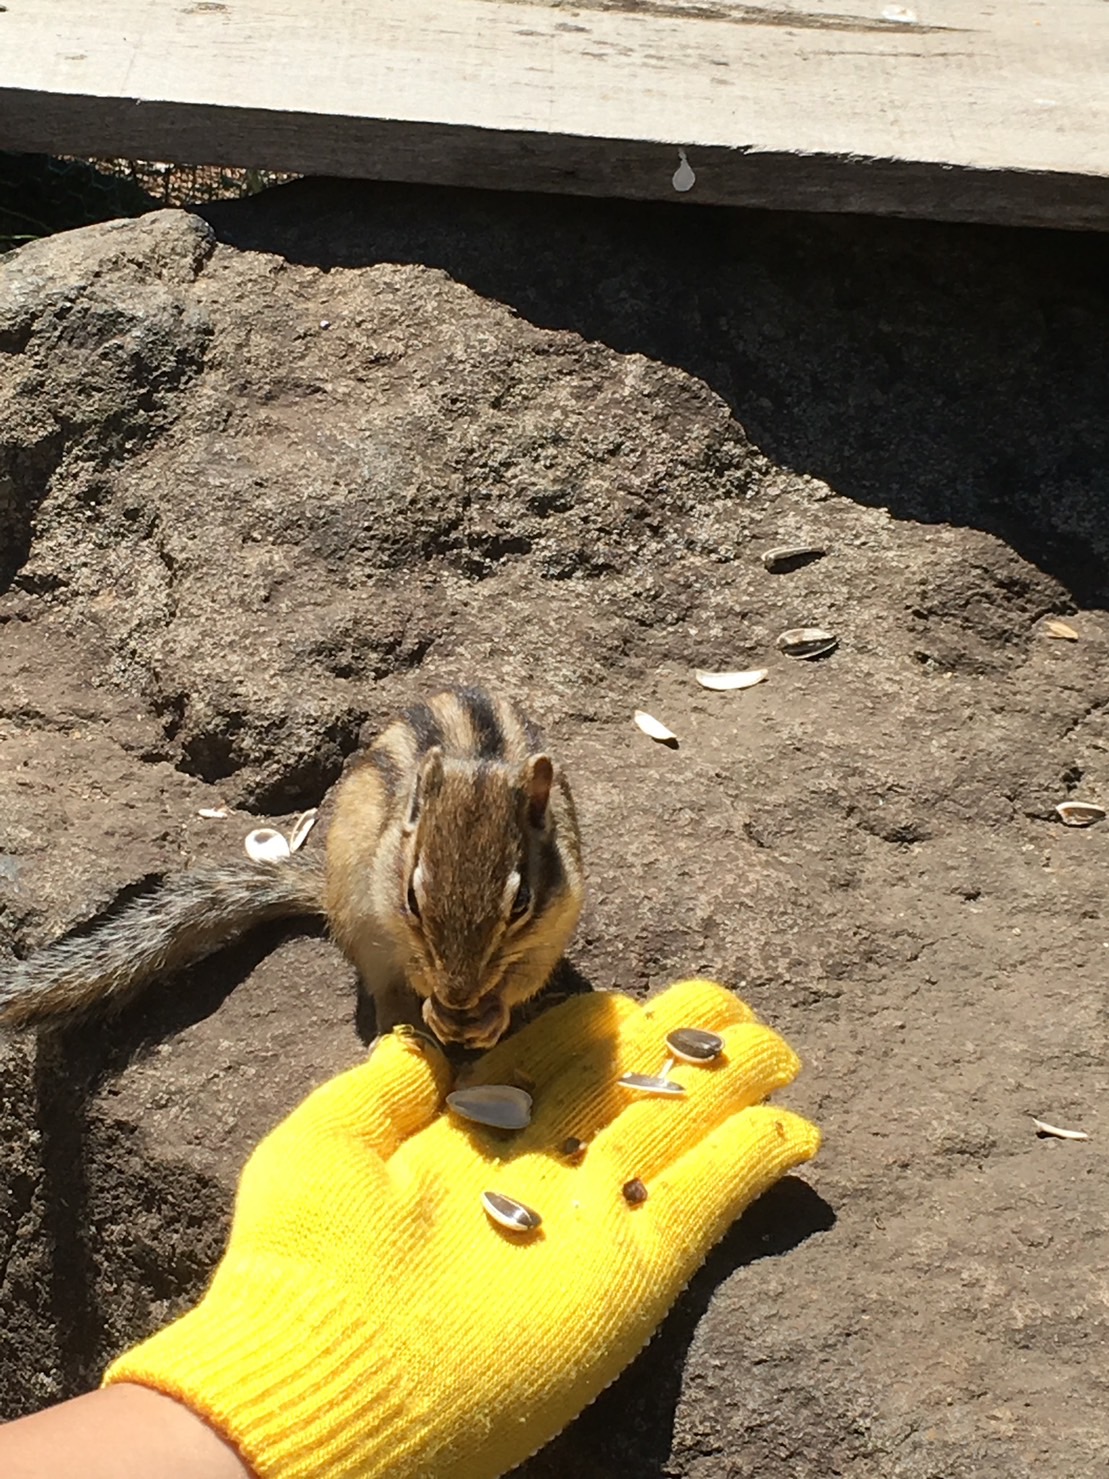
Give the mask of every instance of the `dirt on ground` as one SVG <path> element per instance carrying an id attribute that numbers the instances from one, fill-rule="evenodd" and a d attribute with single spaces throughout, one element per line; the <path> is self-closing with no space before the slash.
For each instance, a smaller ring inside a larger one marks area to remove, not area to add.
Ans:
<path id="1" fill-rule="evenodd" d="M 441 682 L 483 681 L 519 696 L 574 779 L 591 893 L 571 961 L 586 983 L 642 996 L 684 975 L 712 975 L 732 986 L 798 1049 L 805 1072 L 782 1100 L 818 1121 L 826 1138 L 818 1159 L 762 1198 L 716 1251 L 641 1359 L 522 1474 L 592 1478 L 1084 1479 L 1109 1472 L 1109 1198 L 1104 1171 L 1109 924 L 1104 908 L 1109 822 L 1069 829 L 1054 808 L 1069 798 L 1109 804 L 1109 240 L 1077 236 L 301 181 L 250 200 L 85 228 L 0 259 L 0 967 L 195 861 L 239 857 L 247 829 L 317 803 L 362 734 Z M 195 1300 L 221 1251 L 236 1176 L 252 1145 L 310 1089 L 364 1052 L 352 972 L 318 930 L 267 930 L 151 993 L 115 1019 L 0 1043 L 0 1398 L 9 1416 L 87 1388 L 110 1356 Z M 779 633 L 806 624 L 835 633 L 836 651 L 811 662 L 778 651 Z M 705 692 L 692 671 L 761 667 L 768 681 L 743 693 Z M 789 574 L 766 570 L 764 552 L 799 543 L 827 553 Z M 630 722 L 641 707 L 672 727 L 679 747 L 657 746 Z M 1039 1137 L 1032 1116 L 1090 1132 L 1088 1142 Z"/>

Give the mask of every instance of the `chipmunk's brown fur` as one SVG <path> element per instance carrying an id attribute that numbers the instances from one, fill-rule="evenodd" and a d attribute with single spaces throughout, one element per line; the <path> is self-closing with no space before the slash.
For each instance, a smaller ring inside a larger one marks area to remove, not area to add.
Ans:
<path id="1" fill-rule="evenodd" d="M 473 688 L 440 693 L 405 712 L 353 761 L 336 787 L 324 869 L 300 853 L 287 862 L 242 865 L 184 873 L 86 933 L 61 940 L 16 967 L 0 984 L 0 1025 L 20 1025 L 72 1014 L 132 994 L 153 979 L 199 960 L 263 921 L 290 915 L 322 914 L 375 1000 L 381 1031 L 420 1015 L 441 1039 L 484 1048 L 503 1035 L 512 1007 L 541 990 L 573 934 L 582 907 L 583 883 L 576 815 L 567 782 L 544 752 L 537 731 L 513 703 Z"/>

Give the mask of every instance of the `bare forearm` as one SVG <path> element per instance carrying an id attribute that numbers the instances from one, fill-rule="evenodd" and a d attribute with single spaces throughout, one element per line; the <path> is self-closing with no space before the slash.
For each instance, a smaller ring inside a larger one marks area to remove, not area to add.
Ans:
<path id="1" fill-rule="evenodd" d="M 100 1390 L 0 1427 L 0 1473 L 7 1479 L 152 1479 L 252 1479 L 251 1473 L 234 1452 L 210 1427 L 183 1405 L 159 1393 L 135 1385 L 123 1384 Z"/>

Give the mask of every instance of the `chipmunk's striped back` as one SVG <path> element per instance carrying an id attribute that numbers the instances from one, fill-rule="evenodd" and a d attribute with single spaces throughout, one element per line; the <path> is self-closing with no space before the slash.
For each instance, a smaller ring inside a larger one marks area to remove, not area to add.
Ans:
<path id="1" fill-rule="evenodd" d="M 445 760 L 460 760 L 475 763 L 518 765 L 542 749 L 542 737 L 538 729 L 511 700 L 470 687 L 445 690 L 409 708 L 380 735 L 358 760 L 376 766 L 394 795 L 407 788 L 422 759 L 433 749 L 441 749 Z"/>

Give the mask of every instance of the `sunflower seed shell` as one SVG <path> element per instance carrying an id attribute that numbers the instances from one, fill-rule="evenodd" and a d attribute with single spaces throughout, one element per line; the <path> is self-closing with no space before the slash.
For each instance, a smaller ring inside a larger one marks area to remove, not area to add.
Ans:
<path id="1" fill-rule="evenodd" d="M 666 1077 L 629 1073 L 622 1076 L 618 1081 L 619 1085 L 634 1091 L 655 1095 L 676 1097 L 685 1094 L 684 1087 Z"/>
<path id="2" fill-rule="evenodd" d="M 1033 1123 L 1039 1135 L 1068 1140 L 1089 1140 L 1088 1132 L 1062 1128 L 1033 1117 Z"/>
<path id="3" fill-rule="evenodd" d="M 765 552 L 762 557 L 762 562 L 767 570 L 772 573 L 788 573 L 823 557 L 827 552 L 825 548 L 816 546 L 789 546 L 773 549 Z"/>
<path id="4" fill-rule="evenodd" d="M 666 1037 L 667 1046 L 674 1056 L 688 1062 L 701 1063 L 709 1062 L 720 1056 L 724 1047 L 724 1040 L 717 1034 L 699 1028 L 682 1028 L 672 1032 Z"/>
<path id="5" fill-rule="evenodd" d="M 525 1090 L 509 1085 L 480 1085 L 452 1092 L 447 1096 L 446 1103 L 453 1112 L 470 1121 L 506 1130 L 519 1130 L 525 1128 L 531 1121 L 532 1098 Z"/>
<path id="6" fill-rule="evenodd" d="M 272 828 L 259 828 L 250 832 L 244 840 L 244 848 L 249 858 L 258 862 L 287 860 L 291 855 L 288 841 L 282 833 Z"/>
<path id="7" fill-rule="evenodd" d="M 1057 639 L 1072 641 L 1079 641 L 1079 632 L 1067 623 L 1057 619 L 1045 621 L 1044 630 L 1048 636 Z"/>
<path id="8" fill-rule="evenodd" d="M 634 722 L 643 733 L 658 742 L 673 745 L 677 743 L 677 735 L 650 714 L 641 710 L 636 710 L 633 715 Z"/>
<path id="9" fill-rule="evenodd" d="M 1061 820 L 1065 825 L 1073 827 L 1087 827 L 1106 817 L 1106 810 L 1096 804 L 1080 801 L 1068 801 L 1056 805 L 1055 810 Z"/>
<path id="10" fill-rule="evenodd" d="M 715 672 L 695 670 L 696 681 L 703 687 L 715 691 L 733 691 L 751 687 L 765 680 L 769 674 L 767 669 L 758 670 Z"/>
<path id="11" fill-rule="evenodd" d="M 777 640 L 777 645 L 782 652 L 792 657 L 810 659 L 820 657 L 834 650 L 838 643 L 838 638 L 833 634 L 822 629 L 813 627 L 791 629 L 781 634 Z"/>
<path id="12" fill-rule="evenodd" d="M 482 1193 L 481 1199 L 484 1210 L 495 1223 L 511 1231 L 524 1232 L 536 1230 L 541 1224 L 542 1218 L 537 1212 L 512 1198 L 496 1192 L 487 1191 Z"/>
<path id="13" fill-rule="evenodd" d="M 288 840 L 290 852 L 296 852 L 302 847 L 308 836 L 314 826 L 318 816 L 318 809 L 311 809 L 298 815 L 288 836 Z"/>

